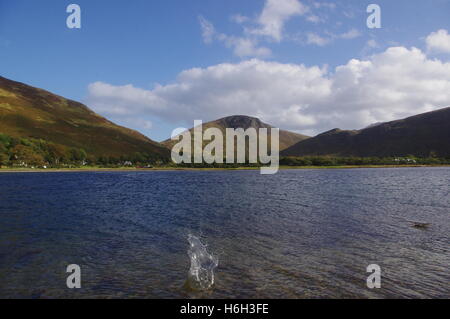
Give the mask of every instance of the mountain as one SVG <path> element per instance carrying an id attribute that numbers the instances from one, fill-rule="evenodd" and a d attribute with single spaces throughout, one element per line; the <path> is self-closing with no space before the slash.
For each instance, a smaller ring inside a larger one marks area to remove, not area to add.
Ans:
<path id="1" fill-rule="evenodd" d="M 280 155 L 287 156 L 325 155 L 344 156 L 373 157 L 380 157 L 403 156 L 412 155 L 420 157 L 427 157 L 431 155 L 435 155 L 441 157 L 450 157 L 450 107 L 414 116 L 404 119 L 380 124 L 360 130 L 347 131 L 336 129 L 323 133 L 315 137 L 298 143 L 283 151 Z"/>
<path id="2" fill-rule="evenodd" d="M 42 139 L 66 147 L 81 149 L 85 150 L 88 155 L 113 157 L 128 156 L 138 152 L 159 158 L 169 158 L 170 152 L 160 144 L 151 140 L 138 132 L 119 126 L 111 122 L 95 113 L 83 104 L 64 98 L 41 89 L 0 77 L 0 133 L 6 134 L 12 137 Z"/>
<path id="3" fill-rule="evenodd" d="M 377 123 L 373 123 L 369 125 L 366 127 L 364 128 L 370 128 L 378 126 L 382 124 L 384 124 L 384 122 L 375 122 Z"/>
<path id="4" fill-rule="evenodd" d="M 226 128 L 231 128 L 236 129 L 241 128 L 245 129 L 251 128 L 255 128 L 257 131 L 261 128 L 265 128 L 269 129 L 274 127 L 270 125 L 265 123 L 264 123 L 258 118 L 240 115 L 234 115 L 206 123 L 203 123 L 203 131 L 209 128 L 219 128 L 225 137 Z M 279 130 L 279 136 L 280 150 L 286 149 L 298 142 L 310 138 L 307 136 L 292 132 L 283 130 Z M 170 148 L 178 142 L 169 139 L 161 143 L 169 148 Z M 193 127 L 189 130 L 193 139 Z M 268 136 L 270 136 L 270 130 L 268 130 Z M 269 143 L 271 139 L 268 137 Z M 206 144 L 209 142 L 208 140 Z"/>

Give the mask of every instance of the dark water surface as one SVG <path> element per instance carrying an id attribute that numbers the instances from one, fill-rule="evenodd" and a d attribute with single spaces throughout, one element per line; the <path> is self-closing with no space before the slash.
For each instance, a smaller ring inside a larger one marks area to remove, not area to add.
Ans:
<path id="1" fill-rule="evenodd" d="M 213 171 L 65 173 L 0 173 L 0 297 L 51 298 L 172 298 L 176 297 L 243 298 L 311 298 L 450 297 L 450 209 L 450 168 L 421 168 L 343 170 L 287 170 L 272 176 L 261 176 L 258 171 Z M 189 234 L 197 234 L 219 260 L 214 288 L 205 292 L 193 292 L 184 287 L 190 265 L 187 239 Z M 66 286 L 66 266 L 77 263 L 82 268 L 82 290 L 69 290 Z M 370 290 L 366 285 L 368 264 L 379 264 L 382 269 L 382 289 Z M 413 222 L 431 223 L 428 229 L 413 228 Z"/>

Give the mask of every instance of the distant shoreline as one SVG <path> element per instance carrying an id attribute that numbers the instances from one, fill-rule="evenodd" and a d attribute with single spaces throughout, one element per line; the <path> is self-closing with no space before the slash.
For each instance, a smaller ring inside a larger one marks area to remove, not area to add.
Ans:
<path id="1" fill-rule="evenodd" d="M 228 168 L 177 168 L 171 167 L 149 168 L 102 168 L 91 167 L 87 168 L 83 168 L 39 169 L 13 168 L 0 168 L 0 173 L 67 173 L 74 172 L 74 173 L 81 172 L 146 172 L 169 171 L 230 171 L 253 170 L 259 170 L 261 167 L 250 167 Z M 450 165 L 441 164 L 443 165 L 352 165 L 330 166 L 280 166 L 279 170 L 290 170 L 313 169 L 317 170 L 328 169 L 351 169 L 374 168 L 406 168 L 441 167 L 450 167 Z"/>

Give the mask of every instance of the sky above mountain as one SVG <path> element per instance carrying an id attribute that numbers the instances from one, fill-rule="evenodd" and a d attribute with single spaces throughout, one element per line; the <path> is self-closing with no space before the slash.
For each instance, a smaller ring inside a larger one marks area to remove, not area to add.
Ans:
<path id="1" fill-rule="evenodd" d="M 334 128 L 358 129 L 376 122 L 384 122 L 444 107 L 450 105 L 450 0 L 417 1 L 413 0 L 380 1 L 344 0 L 340 1 L 278 0 L 195 0 L 191 1 L 173 0 L 158 1 L 44 0 L 39 1 L 17 0 L 0 0 L 0 75 L 54 92 L 85 103 L 95 111 L 119 124 L 136 129 L 155 140 L 165 140 L 175 127 L 191 127 L 195 119 L 207 121 L 234 114 L 255 116 L 272 125 L 310 135 Z M 81 29 L 68 29 L 66 7 L 73 2 L 81 7 Z M 369 15 L 366 10 L 370 3 L 377 3 L 381 9 L 381 28 L 369 29 L 366 22 Z"/>

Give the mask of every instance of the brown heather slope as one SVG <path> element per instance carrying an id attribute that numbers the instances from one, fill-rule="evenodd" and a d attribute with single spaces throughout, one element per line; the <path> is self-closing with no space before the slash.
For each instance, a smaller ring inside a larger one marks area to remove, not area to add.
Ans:
<path id="1" fill-rule="evenodd" d="M 100 116 L 81 103 L 69 100 L 46 91 L 4 78 L 0 76 L 0 132 L 14 137 L 43 139 L 50 142 L 66 146 L 84 149 L 89 155 L 117 157 L 131 155 L 137 152 L 144 153 L 162 158 L 168 158 L 170 153 L 165 147 L 137 132 L 117 125 Z"/>
<path id="2" fill-rule="evenodd" d="M 257 131 L 261 128 L 265 128 L 269 129 L 274 127 L 270 125 L 265 123 L 257 118 L 247 116 L 239 115 L 231 116 L 206 123 L 203 123 L 203 131 L 209 128 L 218 128 L 223 134 L 225 139 L 226 128 L 234 128 L 232 129 L 244 128 L 242 129 L 255 128 Z M 280 130 L 279 135 L 280 150 L 283 150 L 299 142 L 309 138 L 308 136 L 303 135 L 296 133 L 283 130 Z M 167 140 L 161 143 L 169 148 L 170 148 L 178 142 L 170 139 Z M 193 127 L 189 130 L 193 139 Z M 268 130 L 268 135 L 270 136 L 270 130 Z M 204 144 L 210 143 L 207 140 Z M 270 137 L 268 139 L 270 143 Z"/>
<path id="3" fill-rule="evenodd" d="M 412 155 L 420 157 L 438 156 L 441 157 L 450 157 L 450 107 L 435 111 L 417 115 L 404 119 L 380 124 L 360 130 L 350 131 L 344 131 L 339 129 L 335 129 L 321 134 L 313 138 L 298 143 L 283 151 L 280 155 L 289 156 L 304 156 L 323 155 L 369 157 L 397 157 Z"/>

